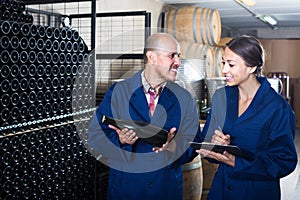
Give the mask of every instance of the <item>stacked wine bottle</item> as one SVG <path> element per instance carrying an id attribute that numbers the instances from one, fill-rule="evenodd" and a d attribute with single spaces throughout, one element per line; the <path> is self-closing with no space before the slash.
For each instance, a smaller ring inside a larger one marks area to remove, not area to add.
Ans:
<path id="1" fill-rule="evenodd" d="M 28 120 L 34 121 L 34 120 L 47 118 L 72 112 L 72 93 L 75 81 L 79 81 L 82 88 L 81 92 L 85 92 L 85 95 L 81 94 L 76 90 L 76 97 L 80 97 L 78 101 L 86 101 L 85 105 L 79 102 L 77 106 L 91 107 L 92 86 L 92 82 L 90 74 L 91 63 L 84 43 L 77 31 L 69 29 L 48 27 L 31 24 L 6 21 L 0 21 L 1 45 L 1 50 L 0 59 L 2 64 L 1 69 L 1 102 L 4 109 L 1 110 L 1 124 L 5 125 L 15 124 Z"/>
<path id="2" fill-rule="evenodd" d="M 76 197 L 76 199 L 93 199 L 94 178 L 93 174 L 95 161 L 87 150 L 77 132 L 84 132 L 88 125 L 88 121 L 78 122 L 82 130 L 78 130 L 73 120 L 73 113 L 83 113 L 83 119 L 88 117 L 92 114 L 84 111 L 94 107 L 94 83 L 92 58 L 89 53 L 84 41 L 80 36 L 78 31 L 65 27 L 61 28 L 34 24 L 32 15 L 24 14 L 25 5 L 22 1 L 10 0 L 1 0 L 0 37 L 0 109 L 0 141 L 1 145 L 0 152 L 2 156 L 0 184 L 0 199 L 68 199 Z"/>
<path id="3" fill-rule="evenodd" d="M 23 11 L 25 11 L 25 4 L 23 1 L 11 0 L 1 0 L 0 9 L 0 20 L 6 20 L 20 22 L 32 23 L 33 21 L 33 17 L 31 14 L 27 14 Z"/>

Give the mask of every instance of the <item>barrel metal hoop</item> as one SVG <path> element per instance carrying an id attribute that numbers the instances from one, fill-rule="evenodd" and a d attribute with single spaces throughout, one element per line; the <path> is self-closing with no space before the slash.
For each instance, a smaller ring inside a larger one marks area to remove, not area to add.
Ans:
<path id="1" fill-rule="evenodd" d="M 210 34 L 209 36 L 210 32 L 210 29 L 211 25 L 207 25 L 205 28 L 205 33 L 207 40 L 207 44 L 212 45 L 211 41 L 210 40 Z M 207 10 L 206 17 L 206 24 L 209 24 L 210 12 L 211 14 L 212 9 L 208 9 L 207 7 L 208 12 Z"/>
<path id="2" fill-rule="evenodd" d="M 190 163 L 183 165 L 183 171 L 188 171 L 200 168 L 202 165 L 201 161 L 198 161 L 200 162 Z"/>
<path id="3" fill-rule="evenodd" d="M 194 10 L 192 24 L 193 25 L 192 29 L 193 33 L 194 41 L 197 41 L 196 28 L 197 28 L 196 25 L 196 19 L 198 7 Z"/>
<path id="4" fill-rule="evenodd" d="M 221 51 L 220 48 L 216 48 L 214 49 L 215 51 L 215 65 L 216 69 L 215 67 L 216 72 L 216 76 L 221 76 L 221 72 L 219 70 L 219 62 L 218 62 L 220 58 L 220 54 L 221 56 L 220 51 Z"/>
<path id="5" fill-rule="evenodd" d="M 186 53 L 186 59 L 190 59 L 191 57 L 190 58 L 190 53 L 192 45 L 193 44 L 188 44 L 187 50 Z"/>
<path id="6" fill-rule="evenodd" d="M 194 58 L 198 58 L 198 53 L 199 45 L 196 45 L 194 54 Z"/>
<path id="7" fill-rule="evenodd" d="M 202 10 L 200 17 L 200 27 L 202 30 L 202 20 L 204 13 Z M 202 44 L 206 44 L 205 43 L 203 35 L 203 31 L 201 30 L 200 32 Z M 201 9 L 205 9 L 207 8 L 203 8 Z"/>
<path id="8" fill-rule="evenodd" d="M 217 43 L 214 36 L 213 23 L 213 16 L 216 10 L 212 9 L 211 8 L 212 13 L 211 11 L 210 18 L 210 28 L 209 26 L 211 35 L 212 45 L 218 44 Z"/>
<path id="9" fill-rule="evenodd" d="M 165 29 L 166 33 L 168 33 L 169 25 L 169 21 L 170 13 L 172 12 L 168 11 L 170 12 L 167 12 L 166 16 L 166 20 L 165 27 L 166 25 Z"/>
<path id="10" fill-rule="evenodd" d="M 173 32 L 175 39 L 176 37 L 176 23 L 177 13 L 180 8 L 176 8 L 175 13 L 174 11 L 174 16 L 172 24 L 172 30 L 174 30 L 174 32 Z"/>

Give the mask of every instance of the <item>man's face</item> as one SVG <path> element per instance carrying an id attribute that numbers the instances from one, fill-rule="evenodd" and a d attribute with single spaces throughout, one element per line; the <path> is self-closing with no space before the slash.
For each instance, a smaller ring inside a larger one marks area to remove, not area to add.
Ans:
<path id="1" fill-rule="evenodd" d="M 168 48 L 163 48 L 155 50 L 157 58 L 155 64 L 154 62 L 156 72 L 159 77 L 158 78 L 162 79 L 165 81 L 175 81 L 178 71 L 178 69 L 181 63 L 179 58 L 180 54 L 179 46 L 176 43 L 168 45 Z"/>

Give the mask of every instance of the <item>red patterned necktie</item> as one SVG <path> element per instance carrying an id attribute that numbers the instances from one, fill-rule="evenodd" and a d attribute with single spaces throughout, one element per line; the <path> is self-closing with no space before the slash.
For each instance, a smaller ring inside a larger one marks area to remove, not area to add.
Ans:
<path id="1" fill-rule="evenodd" d="M 149 108 L 151 115 L 153 115 L 155 106 L 155 101 L 154 103 L 155 99 L 155 92 L 153 88 L 149 88 L 148 93 L 149 91 L 150 97 Z"/>

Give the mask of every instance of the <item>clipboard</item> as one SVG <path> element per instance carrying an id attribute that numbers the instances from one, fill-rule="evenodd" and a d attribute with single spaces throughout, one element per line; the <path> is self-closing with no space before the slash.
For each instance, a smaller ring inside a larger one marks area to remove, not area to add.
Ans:
<path id="1" fill-rule="evenodd" d="M 222 145 L 213 143 L 205 142 L 200 143 L 194 142 L 189 142 L 192 148 L 197 149 L 204 149 L 218 153 L 222 153 L 221 154 L 225 151 L 236 156 L 245 158 L 246 159 L 251 160 L 252 158 L 250 152 L 241 149 L 237 146 L 233 145 Z"/>
<path id="2" fill-rule="evenodd" d="M 159 127 L 155 126 L 143 121 L 133 120 L 124 120 L 112 118 L 104 115 L 103 114 L 101 122 L 107 125 L 112 125 L 120 129 L 127 128 L 136 132 L 136 134 L 140 140 L 153 145 L 157 147 L 161 147 L 163 144 L 167 142 L 168 135 L 168 131 Z"/>

